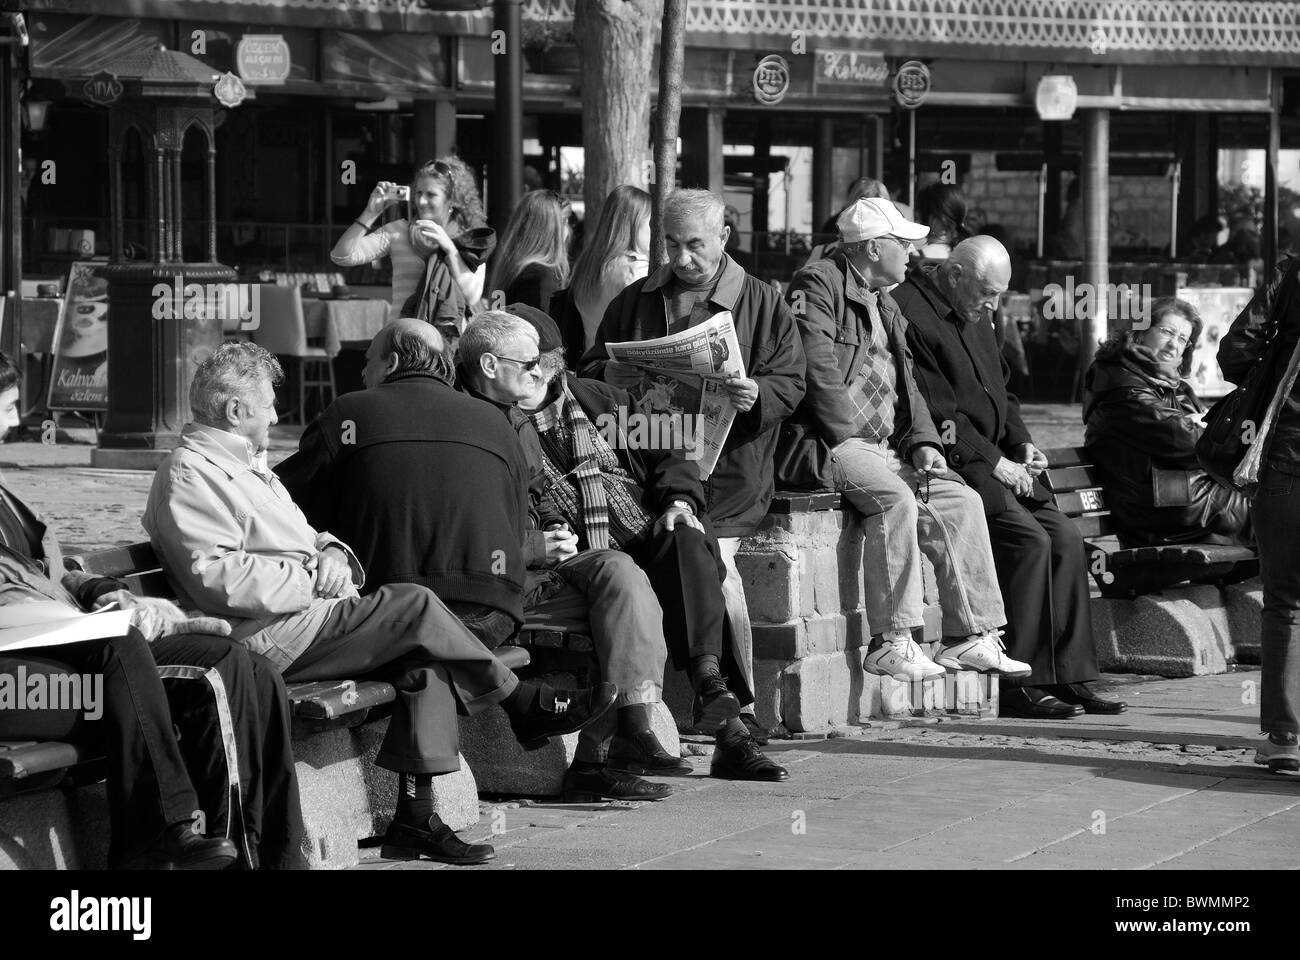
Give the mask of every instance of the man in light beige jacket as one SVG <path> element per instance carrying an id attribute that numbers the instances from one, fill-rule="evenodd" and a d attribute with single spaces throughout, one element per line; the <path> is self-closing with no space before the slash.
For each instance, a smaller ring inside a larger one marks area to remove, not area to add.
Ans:
<path id="1" fill-rule="evenodd" d="M 515 736 L 527 747 L 577 729 L 610 708 L 617 691 L 608 683 L 579 694 L 520 681 L 425 586 L 390 583 L 362 598 L 364 573 L 348 546 L 330 535 L 313 529 L 265 461 L 270 426 L 276 422 L 274 384 L 282 374 L 277 360 L 252 343 L 226 343 L 198 367 L 189 393 L 195 421 L 185 426 L 180 445 L 158 469 L 142 521 L 182 603 L 231 620 L 233 637 L 272 660 L 290 682 L 362 677 L 385 680 L 399 691 L 394 714 L 376 761 L 402 777 L 397 811 L 386 836 L 386 855 L 411 858 L 421 855 L 448 863 L 479 863 L 494 856 L 490 845 L 464 845 L 433 812 L 432 776 L 459 770 L 456 708 L 472 714 L 498 703 L 510 717 Z"/>

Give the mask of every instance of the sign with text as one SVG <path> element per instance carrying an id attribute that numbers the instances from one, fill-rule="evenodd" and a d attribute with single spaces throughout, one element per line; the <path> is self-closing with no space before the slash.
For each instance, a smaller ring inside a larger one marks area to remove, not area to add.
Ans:
<path id="1" fill-rule="evenodd" d="M 283 84 L 289 77 L 291 70 L 291 59 L 289 47 L 283 36 L 276 34 L 265 35 L 245 34 L 239 42 L 236 51 L 236 68 L 243 81 L 250 84 Z"/>
<path id="2" fill-rule="evenodd" d="M 55 331 L 48 406 L 51 410 L 62 409 L 86 411 L 108 409 L 107 361 L 108 357 L 108 282 L 94 273 L 104 264 L 78 261 L 71 264 L 66 292 Z"/>
<path id="3" fill-rule="evenodd" d="M 889 69 L 883 55 L 879 53 L 842 49 L 818 49 L 814 74 L 814 90 L 847 90 L 869 88 L 886 89 L 889 84 Z"/>

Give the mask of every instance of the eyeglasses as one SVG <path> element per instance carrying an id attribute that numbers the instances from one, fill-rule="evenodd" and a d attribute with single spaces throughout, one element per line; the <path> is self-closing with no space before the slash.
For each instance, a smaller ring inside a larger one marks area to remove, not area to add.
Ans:
<path id="1" fill-rule="evenodd" d="M 886 239 L 891 240 L 897 243 L 905 250 L 909 249 L 912 245 L 912 241 L 907 240 L 894 236 L 886 236 L 881 239 Z"/>
<path id="2" fill-rule="evenodd" d="M 536 369 L 540 364 L 541 360 L 540 356 L 527 361 L 500 355 L 494 355 L 500 360 L 505 360 L 519 365 L 524 372 L 530 372 Z"/>
<path id="3" fill-rule="evenodd" d="M 452 169 L 446 162 L 439 160 L 433 162 L 432 167 L 433 171 L 437 174 L 448 176 L 452 176 Z"/>

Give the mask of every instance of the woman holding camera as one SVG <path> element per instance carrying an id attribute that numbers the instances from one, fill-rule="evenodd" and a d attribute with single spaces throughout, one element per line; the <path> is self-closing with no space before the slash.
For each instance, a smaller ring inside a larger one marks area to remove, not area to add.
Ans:
<path id="1" fill-rule="evenodd" d="M 389 255 L 392 263 L 392 304 L 395 316 L 401 316 L 404 305 L 422 286 L 429 257 L 439 252 L 445 257 L 448 269 L 467 305 L 472 308 L 482 296 L 486 271 L 485 263 L 466 264 L 455 238 L 485 225 L 485 217 L 471 170 L 458 158 L 448 157 L 427 163 L 416 171 L 410 188 L 382 180 L 375 186 L 361 215 L 349 226 L 331 252 L 331 260 L 340 267 L 356 266 Z M 372 231 L 374 222 L 391 204 L 406 201 L 409 215 Z"/>

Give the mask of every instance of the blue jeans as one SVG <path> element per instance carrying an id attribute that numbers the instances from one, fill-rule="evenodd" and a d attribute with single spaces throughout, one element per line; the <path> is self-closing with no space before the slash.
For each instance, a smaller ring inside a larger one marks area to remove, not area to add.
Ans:
<path id="1" fill-rule="evenodd" d="M 1263 607 L 1261 623 L 1262 683 L 1260 706 L 1261 728 L 1265 733 L 1300 733 L 1300 589 L 1300 477 L 1276 470 L 1270 464 L 1261 477 L 1258 491 L 1252 502 L 1252 516 L 1260 559 L 1263 590 Z"/>
<path id="2" fill-rule="evenodd" d="M 942 632 L 945 637 L 964 637 L 1003 626 L 1007 622 L 982 502 L 951 468 L 946 478 L 933 478 L 928 485 L 928 502 L 921 502 L 915 492 L 920 475 L 887 444 L 851 438 L 834 447 L 833 476 L 836 489 L 864 517 L 864 604 L 872 635 L 923 625 L 922 550 L 933 564 L 942 615 Z"/>

